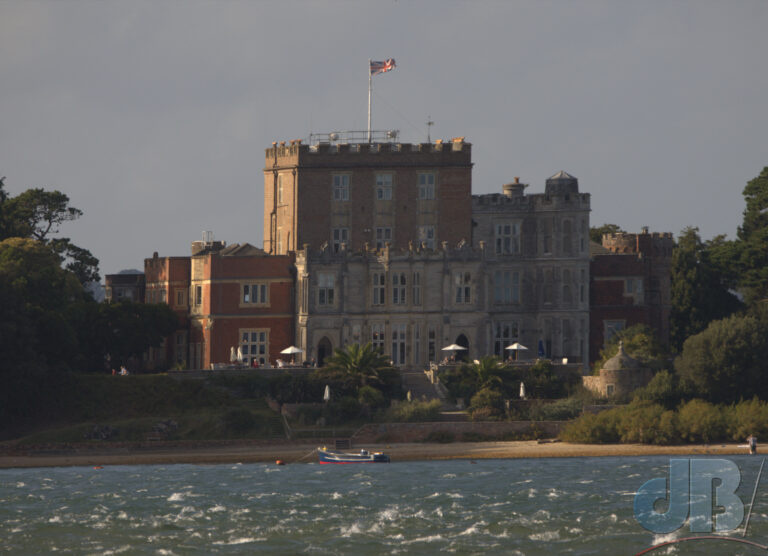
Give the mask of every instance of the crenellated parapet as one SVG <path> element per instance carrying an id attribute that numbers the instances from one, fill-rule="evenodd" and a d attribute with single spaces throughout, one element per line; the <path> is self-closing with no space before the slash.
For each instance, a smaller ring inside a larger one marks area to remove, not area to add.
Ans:
<path id="1" fill-rule="evenodd" d="M 668 258 L 672 256 L 672 250 L 674 247 L 674 238 L 672 233 L 668 232 L 657 232 L 649 233 L 648 228 L 644 228 L 640 234 L 622 232 L 603 234 L 602 241 L 603 247 L 616 254 L 640 254 L 647 257 L 664 258 Z"/>
<path id="2" fill-rule="evenodd" d="M 462 136 L 447 141 L 439 140 L 427 143 L 339 143 L 323 142 L 313 145 L 304 144 L 300 139 L 288 141 L 273 142 L 271 147 L 265 149 L 265 169 L 298 165 L 323 167 L 330 166 L 340 168 L 345 167 L 368 166 L 373 167 L 391 164 L 399 166 L 460 166 L 471 165 L 471 143 L 465 142 Z"/>

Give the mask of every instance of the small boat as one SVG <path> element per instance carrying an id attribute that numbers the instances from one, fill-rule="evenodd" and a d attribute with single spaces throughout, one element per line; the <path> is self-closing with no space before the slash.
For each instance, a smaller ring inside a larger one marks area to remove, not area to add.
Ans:
<path id="1" fill-rule="evenodd" d="M 370 452 L 364 449 L 357 453 L 350 453 L 335 451 L 323 447 L 318 449 L 319 461 L 320 464 L 338 464 L 361 463 L 390 463 L 390 456 L 381 452 Z"/>

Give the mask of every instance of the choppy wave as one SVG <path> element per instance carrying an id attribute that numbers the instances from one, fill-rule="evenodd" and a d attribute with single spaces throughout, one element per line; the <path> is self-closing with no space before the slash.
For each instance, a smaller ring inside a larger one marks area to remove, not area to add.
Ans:
<path id="1" fill-rule="evenodd" d="M 633 553 L 677 536 L 652 535 L 634 521 L 631 494 L 647 479 L 663 475 L 666 458 L 575 458 L 567 460 L 514 460 L 399 463 L 377 466 L 332 468 L 311 464 L 280 467 L 265 465 L 176 466 L 108 467 L 96 473 L 86 468 L 0 470 L 0 543 L 3 552 L 36 554 L 72 549 L 72 539 L 77 539 L 79 553 L 117 554 L 144 551 L 157 554 L 280 553 L 323 552 L 340 554 L 421 553 L 555 554 L 565 552 L 598 554 Z M 768 512 L 758 506 L 752 516 L 749 537 L 768 536 Z M 760 465 L 747 459 L 745 465 Z"/>

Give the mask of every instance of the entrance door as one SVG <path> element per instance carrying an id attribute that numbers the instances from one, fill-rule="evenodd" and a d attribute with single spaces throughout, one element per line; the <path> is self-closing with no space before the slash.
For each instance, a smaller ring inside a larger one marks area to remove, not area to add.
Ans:
<path id="1" fill-rule="evenodd" d="M 330 341 L 327 337 L 323 337 L 318 344 L 317 353 L 317 366 L 322 367 L 326 359 L 332 355 L 332 345 Z"/>
<path id="2" fill-rule="evenodd" d="M 455 341 L 456 344 L 466 348 L 465 350 L 457 350 L 455 357 L 456 357 L 456 360 L 467 361 L 469 358 L 469 341 L 464 334 L 460 334 Z"/>

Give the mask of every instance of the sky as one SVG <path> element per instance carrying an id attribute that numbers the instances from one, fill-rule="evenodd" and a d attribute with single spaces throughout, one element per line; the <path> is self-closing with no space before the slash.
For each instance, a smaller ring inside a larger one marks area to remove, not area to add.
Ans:
<path id="1" fill-rule="evenodd" d="M 144 257 L 185 255 L 204 230 L 213 230 L 216 240 L 262 246 L 264 150 L 274 141 L 308 138 L 309 134 L 367 128 L 368 60 L 397 59 L 396 70 L 374 77 L 373 129 L 399 129 L 401 142 L 426 142 L 429 119 L 432 139 L 464 136 L 473 146 L 473 193 L 491 193 L 518 175 L 532 193 L 543 192 L 545 179 L 562 169 L 579 178 L 580 191 L 592 194 L 591 224 L 615 223 L 628 231 L 680 232 L 687 226 L 697 226 L 705 240 L 721 233 L 734 238 L 744 208 L 743 187 L 768 164 L 768 32 L 768 2 L 694 0 L 626 2 L 604 1 L 291 1 L 77 1 L 0 0 L 0 174 L 12 196 L 34 186 L 63 191 L 84 214 L 78 221 L 66 224 L 60 233 L 99 257 L 102 275 L 142 267 Z"/>

